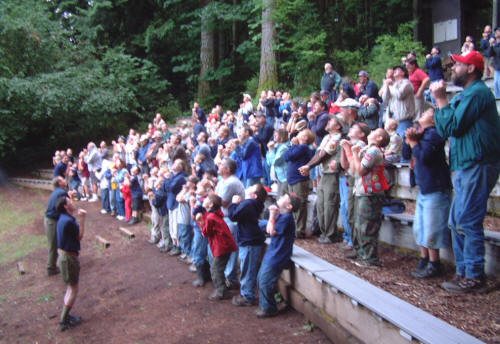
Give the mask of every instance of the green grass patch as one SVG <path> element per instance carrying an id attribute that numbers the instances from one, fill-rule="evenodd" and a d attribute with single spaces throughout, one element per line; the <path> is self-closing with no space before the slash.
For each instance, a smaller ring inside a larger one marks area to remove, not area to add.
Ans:
<path id="1" fill-rule="evenodd" d="M 38 302 L 48 302 L 53 299 L 54 296 L 52 294 L 49 294 L 41 296 L 38 298 Z"/>
<path id="2" fill-rule="evenodd" d="M 6 242 L 5 239 L 0 247 L 0 264 L 7 263 L 24 257 L 39 248 L 45 246 L 47 240 L 45 236 L 41 235 L 21 235 L 17 241 Z"/>

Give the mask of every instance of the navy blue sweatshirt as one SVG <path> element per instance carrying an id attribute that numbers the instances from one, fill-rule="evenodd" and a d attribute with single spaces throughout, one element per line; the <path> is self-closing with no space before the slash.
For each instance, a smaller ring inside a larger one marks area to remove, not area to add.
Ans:
<path id="1" fill-rule="evenodd" d="M 254 246 L 263 245 L 265 241 L 265 235 L 258 225 L 258 220 L 264 208 L 264 204 L 260 201 L 255 199 L 244 199 L 240 204 L 231 203 L 228 208 L 228 216 L 230 220 L 238 223 L 238 229 L 233 235 L 238 246 Z"/>
<path id="2" fill-rule="evenodd" d="M 414 171 L 417 185 L 419 185 L 422 194 L 427 194 L 440 191 L 447 191 L 451 189 L 450 169 L 446 161 L 445 153 L 444 149 L 445 141 L 438 133 L 436 127 L 429 127 L 425 129 L 422 137 L 417 145 L 412 148 L 412 153 L 416 160 Z"/>
<path id="3" fill-rule="evenodd" d="M 307 164 L 314 155 L 314 151 L 306 144 L 302 144 L 300 145 L 291 145 L 289 149 L 285 153 L 284 159 L 288 162 L 287 169 L 287 181 L 289 185 L 294 185 L 300 182 L 309 180 L 309 176 L 303 177 L 297 169 Z"/>

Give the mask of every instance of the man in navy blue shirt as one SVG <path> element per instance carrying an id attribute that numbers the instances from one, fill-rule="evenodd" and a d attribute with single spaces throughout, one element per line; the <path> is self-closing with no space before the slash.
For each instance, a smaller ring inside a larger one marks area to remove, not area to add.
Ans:
<path id="1" fill-rule="evenodd" d="M 66 155 L 65 154 L 62 158 L 62 160 L 54 167 L 53 176 L 55 178 L 59 176 L 65 178 L 67 174 L 67 169 L 69 157 Z"/>
<path id="2" fill-rule="evenodd" d="M 205 124 L 207 121 L 206 115 L 204 111 L 200 106 L 199 103 L 195 102 L 193 106 L 192 113 L 194 118 L 198 119 L 201 123 L 201 124 Z"/>
<path id="3" fill-rule="evenodd" d="M 46 235 L 48 240 L 49 252 L 47 264 L 47 275 L 50 276 L 58 274 L 60 272 L 56 265 L 58 255 L 57 248 L 56 226 L 59 218 L 59 214 L 56 210 L 56 203 L 59 198 L 63 196 L 68 197 L 68 193 L 72 197 L 76 196 L 76 189 L 69 192 L 66 191 L 67 183 L 64 177 L 59 176 L 53 179 L 52 184 L 54 188 L 49 200 L 45 215 L 44 223 L 46 231 Z"/>
<path id="4" fill-rule="evenodd" d="M 71 316 L 69 313 L 77 297 L 80 267 L 78 256 L 80 249 L 80 241 L 82 240 L 85 230 L 85 221 L 86 211 L 82 209 L 77 210 L 80 217 L 80 225 L 76 220 L 74 216 L 76 209 L 71 198 L 66 196 L 61 196 L 56 203 L 56 211 L 60 214 L 57 226 L 57 244 L 59 255 L 59 266 L 60 264 L 63 280 L 67 286 L 66 292 L 64 298 L 64 304 L 60 319 L 60 330 L 64 331 L 71 327 L 79 324 L 83 319 L 78 316 Z"/>

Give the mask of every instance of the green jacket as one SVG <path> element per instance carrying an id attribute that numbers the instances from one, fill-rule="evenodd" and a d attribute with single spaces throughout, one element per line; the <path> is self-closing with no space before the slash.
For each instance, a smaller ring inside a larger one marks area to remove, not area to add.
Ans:
<path id="1" fill-rule="evenodd" d="M 476 80 L 459 94 L 455 96 L 447 106 L 436 110 L 435 117 L 436 127 L 440 136 L 444 138 L 451 137 L 450 144 L 450 165 L 452 170 L 460 170 L 469 168 L 476 164 L 494 163 L 500 161 L 500 121 L 494 96 L 491 91 L 482 81 Z"/>

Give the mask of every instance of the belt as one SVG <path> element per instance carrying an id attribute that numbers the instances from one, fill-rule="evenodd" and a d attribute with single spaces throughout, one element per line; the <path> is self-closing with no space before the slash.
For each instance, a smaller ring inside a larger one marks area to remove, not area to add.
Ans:
<path id="1" fill-rule="evenodd" d="M 79 255 L 78 252 L 76 252 L 66 251 L 62 249 L 58 249 L 58 251 L 60 254 L 64 254 L 77 257 Z"/>

